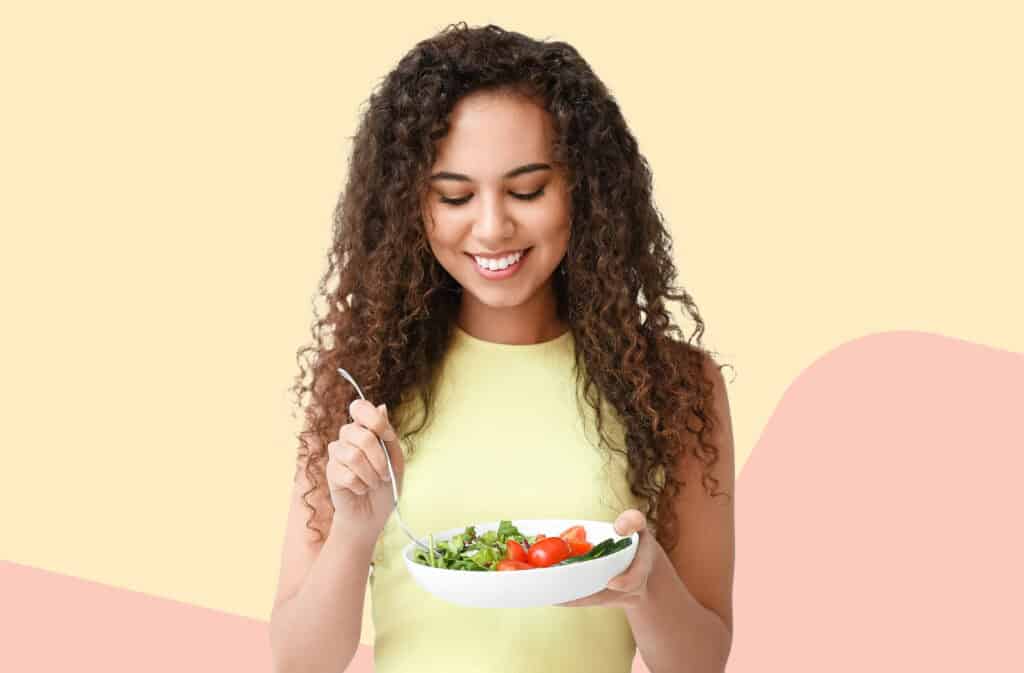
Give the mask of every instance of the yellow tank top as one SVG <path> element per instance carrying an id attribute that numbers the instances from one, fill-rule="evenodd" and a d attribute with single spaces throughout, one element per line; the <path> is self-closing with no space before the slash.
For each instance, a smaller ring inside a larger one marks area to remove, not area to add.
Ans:
<path id="1" fill-rule="evenodd" d="M 442 362 L 431 422 L 413 438 L 413 452 L 400 437 L 407 463 L 399 505 L 406 526 L 418 535 L 500 519 L 573 518 L 612 521 L 626 508 L 643 509 L 643 502 L 629 492 L 625 455 L 599 448 L 593 411 L 583 398 L 577 407 L 573 355 L 574 341 L 570 332 L 540 344 L 510 345 L 481 340 L 456 327 L 453 342 Z M 400 553 L 409 540 L 391 515 L 376 544 L 370 581 L 376 673 L 521 673 L 525 671 L 557 671 L 561 673 L 629 673 L 637 647 L 623 609 L 605 607 L 471 608 L 448 603 L 422 590 L 408 573 Z M 605 435 L 624 448 L 623 428 L 612 407 L 602 401 Z M 396 414 L 403 419 L 422 410 L 414 400 Z"/>

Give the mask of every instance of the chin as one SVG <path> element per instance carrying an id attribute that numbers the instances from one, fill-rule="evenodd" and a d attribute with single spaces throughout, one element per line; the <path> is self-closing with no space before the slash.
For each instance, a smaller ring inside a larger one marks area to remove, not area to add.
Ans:
<path id="1" fill-rule="evenodd" d="M 476 301 L 491 308 L 509 308 L 524 304 L 525 298 L 518 292 L 514 293 L 500 290 L 480 293 L 464 286 L 464 292 L 471 294 Z"/>

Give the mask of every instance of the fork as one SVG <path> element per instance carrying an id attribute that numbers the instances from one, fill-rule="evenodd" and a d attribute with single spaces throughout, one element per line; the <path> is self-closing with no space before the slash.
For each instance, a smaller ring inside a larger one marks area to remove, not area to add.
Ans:
<path id="1" fill-rule="evenodd" d="M 429 552 L 431 548 L 422 542 L 406 527 L 401 518 L 398 505 L 399 495 L 397 489 L 397 480 L 393 468 L 389 451 L 383 440 L 378 437 L 378 441 L 386 456 L 394 500 L 396 518 L 400 527 L 410 539 L 420 547 Z M 348 382 L 352 384 L 361 399 L 366 399 L 360 387 L 351 375 L 343 368 L 336 369 Z"/>

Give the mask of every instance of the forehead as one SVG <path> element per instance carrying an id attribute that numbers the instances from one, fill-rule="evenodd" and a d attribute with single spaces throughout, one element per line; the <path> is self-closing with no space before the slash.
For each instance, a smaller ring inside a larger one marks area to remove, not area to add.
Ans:
<path id="1" fill-rule="evenodd" d="M 450 129 L 447 135 L 439 141 L 437 159 L 434 168 L 460 172 L 478 180 L 498 179 L 509 170 L 525 163 L 550 160 L 552 133 L 550 116 L 543 108 L 522 96 L 493 92 L 476 92 L 463 98 L 454 106 L 450 116 Z"/>

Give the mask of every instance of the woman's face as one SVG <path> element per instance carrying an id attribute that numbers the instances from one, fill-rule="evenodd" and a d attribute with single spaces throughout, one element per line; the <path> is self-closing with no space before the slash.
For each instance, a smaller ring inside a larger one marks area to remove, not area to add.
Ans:
<path id="1" fill-rule="evenodd" d="M 550 279 L 567 250 L 570 231 L 570 203 L 566 176 L 551 161 L 552 132 L 549 115 L 541 106 L 522 98 L 490 92 L 476 92 L 461 99 L 452 109 L 450 132 L 439 142 L 437 160 L 431 170 L 430 189 L 423 211 L 429 243 L 437 260 L 463 287 L 463 310 L 479 317 L 494 313 L 493 309 L 505 309 L 499 317 L 542 320 L 553 315 L 554 295 Z"/>

